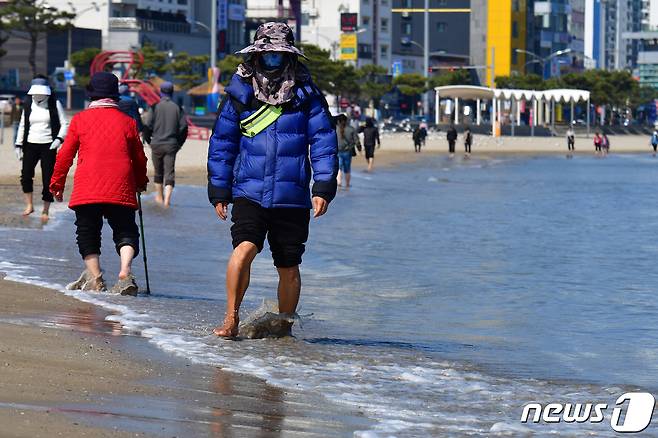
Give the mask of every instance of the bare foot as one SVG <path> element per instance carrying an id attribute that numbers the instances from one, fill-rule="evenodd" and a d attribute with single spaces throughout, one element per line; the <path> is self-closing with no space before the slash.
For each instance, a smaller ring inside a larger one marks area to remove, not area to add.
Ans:
<path id="1" fill-rule="evenodd" d="M 238 334 L 239 317 L 236 311 L 235 313 L 231 315 L 227 313 L 225 317 L 223 325 L 217 327 L 213 330 L 213 334 L 219 337 L 230 338 L 236 337 Z"/>
<path id="2" fill-rule="evenodd" d="M 27 206 L 22 214 L 24 216 L 28 216 L 34 212 L 34 209 L 32 205 L 28 205 L 30 206 Z"/>
<path id="3" fill-rule="evenodd" d="M 42 213 L 41 216 L 41 220 L 42 224 L 46 224 L 49 220 L 49 215 L 46 213 Z"/>
<path id="4" fill-rule="evenodd" d="M 163 204 L 164 200 L 162 196 L 156 195 L 155 198 L 155 202 L 159 204 Z"/>

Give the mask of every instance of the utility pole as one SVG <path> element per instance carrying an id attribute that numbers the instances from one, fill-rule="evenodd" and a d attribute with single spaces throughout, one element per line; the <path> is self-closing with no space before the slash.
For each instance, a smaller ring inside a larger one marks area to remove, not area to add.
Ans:
<path id="1" fill-rule="evenodd" d="M 491 47 L 491 55 L 490 74 L 490 88 L 495 88 L 495 47 Z"/>
<path id="2" fill-rule="evenodd" d="M 70 70 L 71 66 L 72 42 L 72 28 L 73 24 L 70 22 L 68 30 L 67 53 L 67 59 L 65 62 L 65 69 Z M 66 92 L 67 90 L 66 101 L 66 109 L 71 111 L 72 101 L 72 92 L 71 81 L 65 78 L 67 85 Z"/>
<path id="3" fill-rule="evenodd" d="M 424 5 L 424 76 L 427 82 L 429 81 L 429 52 L 430 48 L 429 33 L 429 0 L 425 0 Z M 429 112 L 429 91 L 425 91 L 423 99 L 423 114 L 427 119 Z M 426 120 L 429 122 L 429 119 Z"/>
<path id="4" fill-rule="evenodd" d="M 210 57 L 210 68 L 215 68 L 217 62 L 216 58 L 217 46 L 216 48 L 217 40 L 217 0 L 211 0 L 211 30 L 210 34 L 211 39 L 210 50 L 211 50 Z"/>

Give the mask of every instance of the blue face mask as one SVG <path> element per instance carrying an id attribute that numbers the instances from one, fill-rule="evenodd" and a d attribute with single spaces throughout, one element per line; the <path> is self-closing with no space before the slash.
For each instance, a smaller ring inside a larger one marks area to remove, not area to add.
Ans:
<path id="1" fill-rule="evenodd" d="M 261 58 L 263 65 L 266 70 L 274 70 L 279 69 L 283 65 L 284 59 L 284 54 L 272 52 L 262 53 Z"/>

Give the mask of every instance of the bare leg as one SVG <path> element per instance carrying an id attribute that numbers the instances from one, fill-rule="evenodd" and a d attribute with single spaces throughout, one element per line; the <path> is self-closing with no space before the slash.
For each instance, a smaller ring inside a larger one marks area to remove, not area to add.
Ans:
<path id="1" fill-rule="evenodd" d="M 290 268 L 277 268 L 279 276 L 278 292 L 279 312 L 282 313 L 295 313 L 299 300 L 301 288 L 301 279 L 298 265 Z"/>
<path id="2" fill-rule="evenodd" d="M 346 187 L 349 188 L 351 184 L 351 173 L 345 173 L 345 175 Z"/>
<path id="3" fill-rule="evenodd" d="M 26 207 L 23 213 L 22 212 L 23 216 L 27 216 L 34 212 L 33 201 L 33 193 L 24 193 L 24 198 L 26 206 Z"/>
<path id="4" fill-rule="evenodd" d="M 164 207 L 167 208 L 170 206 L 172 196 L 174 187 L 171 185 L 166 185 L 164 188 Z"/>
<path id="5" fill-rule="evenodd" d="M 258 252 L 258 248 L 252 242 L 243 242 L 235 248 L 228 263 L 226 277 L 226 283 L 227 303 L 225 319 L 223 325 L 215 328 L 213 332 L 216 336 L 225 337 L 232 337 L 237 335 L 237 331 L 239 320 L 239 309 L 243 298 L 249 285 L 251 265 Z"/>
<path id="6" fill-rule="evenodd" d="M 86 268 L 91 274 L 95 279 L 101 275 L 101 270 L 99 256 L 98 254 L 92 254 L 85 257 L 84 261 Z"/>
<path id="7" fill-rule="evenodd" d="M 342 174 L 343 174 L 342 170 L 339 170 L 337 174 L 337 185 L 338 187 L 342 187 Z"/>
<path id="8" fill-rule="evenodd" d="M 135 249 L 129 245 L 125 245 L 120 248 L 120 254 L 121 266 L 119 275 L 119 279 L 124 279 L 131 274 L 131 267 L 135 254 Z"/>
<path id="9" fill-rule="evenodd" d="M 49 211 L 51 203 L 44 200 L 42 212 L 41 216 L 42 220 L 47 221 L 49 217 Z"/>
<path id="10" fill-rule="evenodd" d="M 374 158 L 369 158 L 368 161 L 368 167 L 367 171 L 370 172 L 372 171 L 374 163 Z"/>
<path id="11" fill-rule="evenodd" d="M 154 183 L 155 191 L 155 201 L 160 204 L 164 203 L 163 192 L 163 185 L 158 183 Z"/>

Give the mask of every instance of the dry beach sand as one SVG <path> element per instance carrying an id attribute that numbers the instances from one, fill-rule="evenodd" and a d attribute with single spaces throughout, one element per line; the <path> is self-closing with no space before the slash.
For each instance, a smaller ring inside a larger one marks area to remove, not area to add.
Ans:
<path id="1" fill-rule="evenodd" d="M 119 325 L 105 320 L 107 312 L 54 291 L 0 279 L 0 437 L 205 436 L 351 436 L 354 430 L 366 429 L 369 422 L 357 412 L 330 405 L 323 399 L 312 395 L 284 391 L 266 384 L 258 379 L 225 372 L 217 368 L 193 365 L 184 360 L 164 355 L 142 338 L 125 332 Z M 40 227 L 38 219 L 20 217 L 22 195 L 18 181 L 20 166 L 9 143 L 0 145 L 0 226 L 21 227 Z M 512 138 L 496 139 L 476 136 L 473 149 L 475 155 L 518 154 L 566 154 L 566 144 L 562 138 Z M 444 154 L 448 151 L 444 135 L 431 136 L 422 154 L 414 154 L 411 134 L 383 135 L 381 149 L 376 152 L 376 168 L 421 160 L 429 154 Z M 178 156 L 178 183 L 183 184 L 206 185 L 207 142 L 189 141 Z M 649 153 L 648 138 L 629 137 L 610 137 L 613 153 L 624 152 Z M 576 143 L 577 153 L 593 153 L 592 139 L 578 138 Z M 355 168 L 362 171 L 366 161 L 360 156 L 354 159 Z M 35 193 L 41 190 L 40 174 L 36 172 Z M 34 208 L 40 212 L 39 195 Z M 463 147 L 460 139 L 457 150 L 460 154 Z"/>

